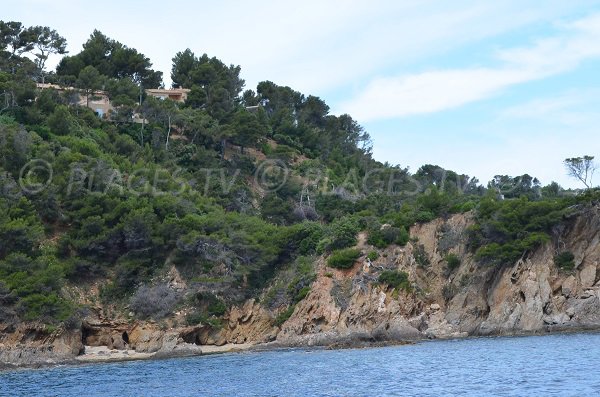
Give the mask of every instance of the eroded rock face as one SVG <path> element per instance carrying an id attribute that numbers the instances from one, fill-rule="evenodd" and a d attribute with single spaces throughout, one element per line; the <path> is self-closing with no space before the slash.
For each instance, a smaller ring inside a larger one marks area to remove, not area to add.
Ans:
<path id="1" fill-rule="evenodd" d="M 402 248 L 390 248 L 376 261 L 363 260 L 356 263 L 353 269 L 342 271 L 328 270 L 322 260 L 318 265 L 318 276 L 308 296 L 298 304 L 290 319 L 282 325 L 276 341 L 286 344 L 326 344 L 348 339 L 363 340 L 408 340 L 418 338 L 444 338 L 470 335 L 515 334 L 567 329 L 600 328 L 600 283 L 597 276 L 600 259 L 600 210 L 595 206 L 578 216 L 555 237 L 558 241 L 544 246 L 511 267 L 495 268 L 482 266 L 474 262 L 466 247 L 465 232 L 471 221 L 468 215 L 457 215 L 446 221 L 438 220 L 411 228 L 411 236 L 417 240 Z M 375 273 L 382 268 L 406 271 L 414 288 L 413 292 L 394 291 L 376 283 Z M 560 250 L 574 252 L 576 268 L 572 273 L 560 271 L 554 264 L 554 256 Z M 451 274 L 445 267 L 443 256 L 451 251 L 461 258 L 461 266 Z M 426 251 L 429 267 L 419 264 L 415 254 L 417 250 Z M 365 246 L 363 238 L 359 247 L 366 253 L 370 247 Z"/>
<path id="2" fill-rule="evenodd" d="M 235 343 L 237 344 L 250 342 L 259 343 L 265 343 L 274 340 L 278 330 L 273 325 L 273 316 L 253 299 L 248 301 L 241 307 L 233 307 L 229 314 L 226 328 L 222 330 L 217 338 L 213 338 L 217 345 L 228 343 Z"/>
<path id="3" fill-rule="evenodd" d="M 353 269 L 346 271 L 334 271 L 332 276 L 325 276 L 329 271 L 323 263 L 319 263 L 319 276 L 313 284 L 310 294 L 298 304 L 290 319 L 282 327 L 276 338 L 279 343 L 292 345 L 308 345 L 371 341 L 400 341 L 418 339 L 422 334 L 408 321 L 418 304 L 409 294 L 403 292 L 396 296 L 392 291 L 388 291 L 372 283 L 373 277 L 364 271 L 365 267 L 363 262 L 358 262 Z"/>
<path id="4" fill-rule="evenodd" d="M 9 330 L 5 327 L 0 327 L 0 363 L 5 365 L 24 366 L 33 366 L 53 364 L 68 362 L 83 351 L 83 345 L 81 341 L 81 330 L 69 330 L 59 329 L 49 333 L 44 326 L 36 324 L 21 324 L 18 328 Z"/>

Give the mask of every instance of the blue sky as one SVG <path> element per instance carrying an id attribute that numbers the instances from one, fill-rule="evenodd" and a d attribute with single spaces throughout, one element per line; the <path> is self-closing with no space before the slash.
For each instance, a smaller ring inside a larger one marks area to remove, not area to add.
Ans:
<path id="1" fill-rule="evenodd" d="M 600 156 L 600 1 L 576 0 L 516 1 L 489 2 L 475 1 L 313 1 L 294 2 L 263 0 L 259 2 L 127 1 L 3 0 L 3 20 L 18 20 L 27 25 L 42 24 L 55 28 L 69 41 L 69 51 L 76 54 L 94 28 L 146 54 L 168 79 L 173 54 L 188 47 L 198 54 L 205 52 L 228 63 L 240 64 L 249 89 L 266 79 L 324 99 L 336 114 L 348 112 L 364 126 L 373 138 L 375 158 L 415 169 L 429 162 L 488 181 L 495 174 L 519 175 L 526 172 L 539 177 L 544 184 L 556 180 L 564 186 L 578 186 L 565 175 L 562 159 L 586 154 Z"/>

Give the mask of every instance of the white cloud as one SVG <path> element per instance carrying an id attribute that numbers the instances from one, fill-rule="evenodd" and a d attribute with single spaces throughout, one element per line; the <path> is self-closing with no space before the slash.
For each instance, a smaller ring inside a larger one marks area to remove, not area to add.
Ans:
<path id="1" fill-rule="evenodd" d="M 600 57 L 600 13 L 577 21 L 564 27 L 563 35 L 539 41 L 534 46 L 504 50 L 497 53 L 497 59 L 501 61 L 501 66 L 430 71 L 416 74 L 375 79 L 357 96 L 341 106 L 343 111 L 353 115 L 362 122 L 417 114 L 430 113 L 458 107 L 471 102 L 487 98 L 512 85 L 544 78 L 573 69 L 586 59 Z"/>
<path id="2" fill-rule="evenodd" d="M 600 105 L 600 89 L 578 89 L 556 94 L 548 98 L 539 98 L 505 108 L 499 112 L 498 121 L 505 123 L 513 120 L 522 121 L 532 121 L 556 126 L 558 125 L 576 128 L 583 126 L 596 125 L 600 120 L 597 110 Z"/>
<path id="3" fill-rule="evenodd" d="M 199 54 L 206 52 L 227 62 L 241 65 L 243 75 L 251 89 L 261 80 L 269 79 L 304 92 L 326 97 L 338 88 L 352 89 L 354 85 L 393 67 L 406 66 L 417 60 L 448 51 L 533 23 L 574 11 L 591 0 L 548 0 L 542 8 L 536 0 L 515 0 L 499 2 L 482 2 L 474 0 L 459 0 L 448 2 L 429 0 L 377 1 L 365 0 L 308 0 L 301 2 L 266 0 L 259 2 L 198 2 L 174 0 L 167 5 L 161 1 L 124 1 L 106 0 L 91 13 L 87 2 L 59 0 L 7 0 L 4 9 L 6 18 L 21 20 L 26 24 L 47 24 L 55 28 L 68 39 L 70 53 L 76 53 L 95 27 L 109 36 L 137 49 L 151 58 L 156 68 L 163 71 L 168 82 L 173 54 L 188 47 Z"/>
<path id="4" fill-rule="evenodd" d="M 370 83 L 366 90 L 350 102 L 342 106 L 344 111 L 363 121 L 405 116 L 415 114 L 428 113 L 460 106 L 488 96 L 509 85 L 529 80 L 532 76 L 529 72 L 518 70 L 499 70 L 480 68 L 478 69 L 427 72 L 398 78 L 388 78 L 378 79 Z"/>

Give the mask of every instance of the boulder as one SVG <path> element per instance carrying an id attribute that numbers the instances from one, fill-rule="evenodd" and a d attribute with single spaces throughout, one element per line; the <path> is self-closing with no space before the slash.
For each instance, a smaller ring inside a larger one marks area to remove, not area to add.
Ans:
<path id="1" fill-rule="evenodd" d="M 545 316 L 543 320 L 545 324 L 550 325 L 563 325 L 569 322 L 570 318 L 567 314 L 563 313 L 559 313 L 554 315 Z"/>
<path id="2" fill-rule="evenodd" d="M 141 353 L 153 353 L 158 351 L 161 349 L 163 340 L 164 332 L 159 330 L 154 329 L 145 325 L 141 326 L 137 326 L 130 332 L 129 337 L 131 347 L 135 349 L 136 352 Z"/>

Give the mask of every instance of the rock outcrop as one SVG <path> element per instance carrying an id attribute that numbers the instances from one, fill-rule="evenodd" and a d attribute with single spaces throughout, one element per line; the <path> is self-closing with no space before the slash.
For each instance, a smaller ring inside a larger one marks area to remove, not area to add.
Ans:
<path id="1" fill-rule="evenodd" d="M 63 329 L 51 330 L 40 324 L 22 324 L 15 329 L 0 328 L 0 335 L 4 335 L 0 341 L 0 363 L 5 366 L 34 366 L 51 365 L 60 363 L 71 362 L 78 355 L 84 351 L 81 334 L 81 330 L 67 330 Z"/>
<path id="2" fill-rule="evenodd" d="M 553 241 L 508 267 L 485 267 L 475 262 L 466 247 L 466 231 L 472 221 L 468 215 L 457 215 L 447 220 L 438 220 L 413 227 L 411 231 L 412 241 L 403 248 L 395 247 L 384 250 L 377 261 L 359 260 L 352 269 L 345 271 L 328 270 L 322 260 L 318 265 L 318 276 L 308 296 L 299 303 L 289 320 L 283 324 L 276 340 L 283 344 L 327 344 L 347 340 L 393 341 L 426 338 L 449 338 L 473 335 L 505 335 L 600 328 L 600 283 L 597 278 L 600 259 L 600 209 L 596 207 L 586 209 L 577 216 L 565 221 L 555 233 Z M 409 276 L 413 287 L 411 292 L 392 290 L 376 282 L 375 274 L 384 269 L 405 271 Z M 574 254 L 576 267 L 572 272 L 561 271 L 554 263 L 554 255 L 560 250 L 569 250 Z M 458 269 L 449 271 L 443 258 L 449 251 L 459 256 L 462 262 Z M 420 263 L 418 257 L 424 252 L 427 257 L 426 264 Z M 359 246 L 365 253 L 373 247 Z"/>

